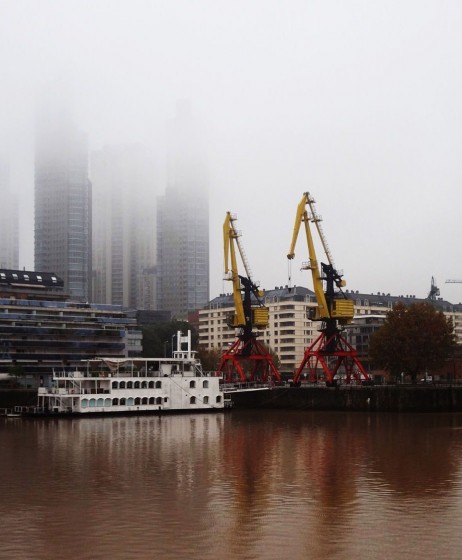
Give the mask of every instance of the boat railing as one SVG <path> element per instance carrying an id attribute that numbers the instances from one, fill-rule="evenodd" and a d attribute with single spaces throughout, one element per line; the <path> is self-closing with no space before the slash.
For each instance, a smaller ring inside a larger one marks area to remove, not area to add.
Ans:
<path id="1" fill-rule="evenodd" d="M 215 371 L 203 371 L 196 368 L 193 370 L 186 370 L 176 369 L 172 370 L 168 373 L 158 370 L 149 370 L 146 372 L 127 370 L 107 371 L 84 371 L 80 370 L 70 371 L 53 371 L 53 379 L 70 380 L 78 380 L 116 378 L 158 378 L 173 375 L 177 375 L 189 377 L 222 377 L 222 374 Z"/>

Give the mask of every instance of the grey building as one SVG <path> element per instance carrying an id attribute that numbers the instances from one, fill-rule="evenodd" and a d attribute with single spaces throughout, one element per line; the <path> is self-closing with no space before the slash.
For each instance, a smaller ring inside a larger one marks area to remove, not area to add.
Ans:
<path id="1" fill-rule="evenodd" d="M 157 229 L 158 280 L 158 308 L 163 311 L 171 311 L 174 318 L 186 318 L 188 313 L 201 308 L 209 302 L 209 222 L 208 181 L 198 133 L 188 103 L 178 104 L 176 117 L 170 124 L 167 186 L 165 195 L 158 198 Z"/>
<path id="2" fill-rule="evenodd" d="M 91 177 L 93 193 L 93 301 L 116 304 L 141 309 L 156 309 L 156 303 L 156 226 L 156 212 L 154 167 L 151 156 L 144 147 L 138 144 L 128 145 L 107 146 L 91 155 Z"/>
<path id="3" fill-rule="evenodd" d="M 51 270 L 64 280 L 64 289 L 72 299 L 79 301 L 88 301 L 91 295 L 91 186 L 88 175 L 88 152 L 86 136 L 74 126 L 66 111 L 56 109 L 52 112 L 42 112 L 37 119 L 35 155 L 35 270 Z"/>
<path id="4" fill-rule="evenodd" d="M 100 356 L 109 357 L 136 357 L 141 355 L 142 347 L 142 333 L 137 328 L 136 320 L 119 306 L 69 301 L 63 290 L 63 281 L 53 273 L 0 269 L 0 373 L 16 372 L 29 384 L 34 385 L 40 377 L 51 375 L 53 369 L 76 368 L 80 361 Z"/>
<path id="5" fill-rule="evenodd" d="M 18 198 L 16 193 L 11 192 L 9 176 L 9 167 L 4 161 L 0 161 L 0 191 L 2 194 L 2 203 L 0 206 L 0 267 L 15 269 L 19 267 L 19 225 Z"/>

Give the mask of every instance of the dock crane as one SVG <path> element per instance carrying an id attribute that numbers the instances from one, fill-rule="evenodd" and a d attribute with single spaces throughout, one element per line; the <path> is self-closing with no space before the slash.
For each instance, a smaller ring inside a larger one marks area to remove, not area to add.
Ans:
<path id="1" fill-rule="evenodd" d="M 354 315 L 354 304 L 352 300 L 348 299 L 341 289 L 347 284 L 341 275 L 336 269 L 322 229 L 320 224 L 321 218 L 316 212 L 314 198 L 306 191 L 297 207 L 292 240 L 287 258 L 291 261 L 295 256 L 295 248 L 301 224 L 304 224 L 309 256 L 309 262 L 303 264 L 302 269 L 311 270 L 313 286 L 317 305 L 311 317 L 312 321 L 321 321 L 320 336 L 305 350 L 303 359 L 294 375 L 293 383 L 297 385 L 306 366 L 310 382 L 316 382 L 318 378 L 317 373 L 320 365 L 324 374 L 326 383 L 329 387 L 335 385 L 339 376 L 343 375 L 346 383 L 370 382 L 369 377 L 358 358 L 356 350 L 345 340 L 341 333 L 343 327 L 352 322 Z M 317 259 L 310 223 L 314 223 L 328 262 L 321 264 L 320 268 Z"/>
<path id="2" fill-rule="evenodd" d="M 236 217 L 227 212 L 223 226 L 225 279 L 232 281 L 234 309 L 227 317 L 228 326 L 237 329 L 237 340 L 223 354 L 218 367 L 218 372 L 222 373 L 225 381 L 230 382 L 237 380 L 243 382 L 278 382 L 282 379 L 267 348 L 257 338 L 260 334 L 256 331 L 266 329 L 269 321 L 269 311 L 262 301 L 263 293 L 253 281 L 245 253 L 239 239 L 240 233 L 235 229 L 234 224 Z M 246 275 L 239 275 L 237 261 L 237 252 L 239 253 Z"/>

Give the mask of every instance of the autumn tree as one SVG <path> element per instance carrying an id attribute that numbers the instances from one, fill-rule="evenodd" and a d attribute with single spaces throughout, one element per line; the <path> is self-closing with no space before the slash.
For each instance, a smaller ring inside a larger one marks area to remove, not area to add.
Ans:
<path id="1" fill-rule="evenodd" d="M 387 314 L 385 322 L 371 337 L 369 348 L 370 357 L 374 365 L 389 371 L 392 375 L 397 376 L 403 372 L 411 376 L 414 383 L 418 374 L 441 365 L 448 358 L 455 343 L 452 320 L 447 318 L 430 303 L 416 303 L 409 306 L 399 303 Z"/>
<path id="2" fill-rule="evenodd" d="M 213 349 L 209 350 L 200 346 L 197 355 L 201 363 L 204 371 L 216 371 L 220 362 L 223 352 L 218 349 Z"/>

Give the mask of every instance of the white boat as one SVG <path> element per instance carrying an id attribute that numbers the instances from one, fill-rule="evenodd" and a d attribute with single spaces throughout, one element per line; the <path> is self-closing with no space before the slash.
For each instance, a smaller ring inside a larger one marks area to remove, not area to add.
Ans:
<path id="1" fill-rule="evenodd" d="M 38 388 L 37 412 L 48 414 L 108 414 L 221 411 L 224 407 L 224 394 L 222 390 L 221 377 L 214 372 L 204 373 L 195 351 L 191 351 L 190 331 L 186 337 L 177 332 L 177 349 L 171 358 L 99 358 L 83 361 L 81 367 L 71 370 L 53 371 L 51 386 Z M 182 349 L 186 341 L 187 348 Z"/>

